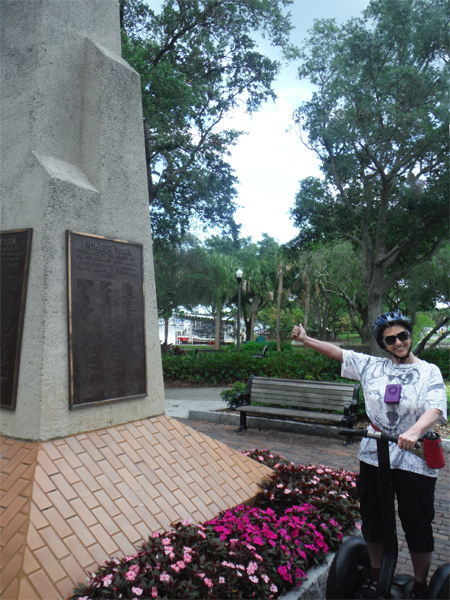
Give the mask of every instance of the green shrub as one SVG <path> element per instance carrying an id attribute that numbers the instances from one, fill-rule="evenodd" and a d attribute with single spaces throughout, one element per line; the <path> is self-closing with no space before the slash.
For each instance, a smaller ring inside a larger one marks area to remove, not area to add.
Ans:
<path id="1" fill-rule="evenodd" d="M 246 383 L 237 382 L 229 389 L 223 390 L 221 393 L 222 400 L 227 403 L 229 408 L 233 405 L 234 398 L 236 394 L 243 394 L 246 389 Z"/>
<path id="2" fill-rule="evenodd" d="M 442 375 L 444 379 L 450 379 L 450 354 L 449 350 L 440 348 L 425 349 L 420 355 L 420 359 L 425 360 L 425 361 L 436 365 L 440 368 Z"/>
<path id="3" fill-rule="evenodd" d="M 190 353 L 184 356 L 176 356 L 168 354 L 162 354 L 163 373 L 165 382 L 177 380 L 182 380 L 188 383 L 210 385 L 231 385 L 237 382 L 246 382 L 251 373 L 257 376 L 296 379 L 305 379 L 327 381 L 341 381 L 340 374 L 340 363 L 314 352 L 306 350 L 302 352 L 279 352 L 268 355 L 264 359 L 256 358 L 249 352 L 202 353 L 197 356 Z"/>

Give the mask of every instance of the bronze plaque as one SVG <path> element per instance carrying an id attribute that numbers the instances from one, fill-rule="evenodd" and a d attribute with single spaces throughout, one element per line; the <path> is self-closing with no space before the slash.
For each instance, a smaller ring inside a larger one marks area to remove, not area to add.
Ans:
<path id="1" fill-rule="evenodd" d="M 68 283 L 70 408 L 147 395 L 147 386 L 144 311 L 143 266 L 142 245 L 85 234 L 67 231 Z"/>
<path id="2" fill-rule="evenodd" d="M 1 394 L 0 407 L 15 410 L 16 404 L 22 338 L 25 310 L 32 237 L 32 229 L 23 229 L 21 230 L 2 232 L 0 236 L 1 305 Z"/>

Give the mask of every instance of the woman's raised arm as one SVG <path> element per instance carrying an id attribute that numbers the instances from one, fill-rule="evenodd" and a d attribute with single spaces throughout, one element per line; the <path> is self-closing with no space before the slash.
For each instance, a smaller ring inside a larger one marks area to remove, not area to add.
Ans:
<path id="1" fill-rule="evenodd" d="M 302 324 L 297 325 L 299 326 L 294 326 L 292 333 L 292 339 L 300 342 L 314 350 L 330 358 L 343 362 L 343 352 L 341 348 L 333 344 L 315 339 L 307 336 Z"/>

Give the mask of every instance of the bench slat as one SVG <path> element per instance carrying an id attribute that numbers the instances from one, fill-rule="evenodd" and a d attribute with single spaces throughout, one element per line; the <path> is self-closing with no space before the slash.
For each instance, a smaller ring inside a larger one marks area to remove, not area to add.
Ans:
<path id="1" fill-rule="evenodd" d="M 277 388 L 273 387 L 252 386 L 252 393 L 258 393 L 270 395 L 282 394 L 283 395 L 295 395 L 300 397 L 309 396 L 320 396 L 318 395 L 339 399 L 352 398 L 353 394 L 353 390 L 350 392 L 346 391 L 312 388 L 289 388 L 281 387 Z"/>
<path id="2" fill-rule="evenodd" d="M 321 382 L 309 380 L 299 380 L 283 379 L 267 378 L 255 377 L 253 380 L 252 387 L 257 386 L 261 386 L 265 387 L 272 386 L 279 387 L 281 386 L 299 388 L 308 387 L 312 389 L 325 389 L 323 388 L 332 389 L 353 391 L 354 384 L 334 382 Z"/>
<path id="3" fill-rule="evenodd" d="M 342 419 L 342 415 L 331 414 L 306 411 L 284 409 L 273 407 L 264 407 L 249 405 L 245 406 L 240 406 L 236 408 L 236 410 L 254 414 L 264 414 L 268 415 L 292 417 L 309 418 L 316 420 L 327 420 L 336 422 L 340 422 Z"/>
<path id="4" fill-rule="evenodd" d="M 288 401 L 308 402 L 312 401 L 313 402 L 317 400 L 324 400 L 341 405 L 351 401 L 352 397 L 348 395 L 344 396 L 333 396 L 324 391 L 322 393 L 306 391 L 298 392 L 288 392 L 280 390 L 272 391 L 257 389 L 252 389 L 251 396 L 254 399 L 259 398 L 263 398 L 267 401 L 272 398 L 281 399 Z"/>
<path id="5" fill-rule="evenodd" d="M 324 399 L 316 399 L 315 401 L 305 402 L 293 400 L 289 400 L 274 398 L 268 399 L 267 397 L 260 399 L 256 396 L 251 397 L 252 403 L 275 404 L 285 406 L 299 407 L 315 409 L 320 409 L 332 411 L 337 410 L 343 411 L 345 404 L 343 403 L 326 402 Z"/>
<path id="6" fill-rule="evenodd" d="M 279 393 L 288 394 L 294 394 L 300 396 L 307 394 L 319 394 L 337 398 L 352 397 L 353 393 L 353 390 L 349 391 L 345 391 L 341 390 L 313 388 L 287 387 L 282 386 L 278 387 L 265 387 L 257 385 L 258 386 L 252 386 L 252 392 L 258 391 L 262 393 L 273 394 Z"/>

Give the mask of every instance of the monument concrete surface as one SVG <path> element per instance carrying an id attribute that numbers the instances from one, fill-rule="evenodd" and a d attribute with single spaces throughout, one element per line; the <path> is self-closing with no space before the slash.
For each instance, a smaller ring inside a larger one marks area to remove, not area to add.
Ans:
<path id="1" fill-rule="evenodd" d="M 259 493 L 261 480 L 270 473 L 267 468 L 163 415 L 165 407 L 153 266 L 139 75 L 121 58 L 118 0 L 0 0 L 1 42 L 1 184 L 2 386 L 0 451 L 2 471 L 0 481 L 0 595 L 3 600 L 22 599 L 62 600 L 106 559 L 128 555 L 153 532 L 185 519 L 200 523 L 217 515 L 222 510 L 250 501 Z"/>
<path id="2" fill-rule="evenodd" d="M 33 229 L 15 409 L 1 408 L 2 434 L 29 440 L 45 440 L 165 413 L 154 280 L 139 75 L 122 59 L 117 0 L 1 0 L 2 107 L 1 132 L 1 231 Z M 114 249 L 140 248 L 139 266 L 127 272 L 127 255 L 114 255 L 110 264 L 96 260 L 106 253 L 85 248 L 68 257 L 68 231 L 113 241 Z M 69 345 L 70 315 L 68 289 L 68 260 L 73 259 L 74 285 L 78 285 L 75 342 L 81 342 L 73 354 Z M 88 402 L 70 396 L 74 379 L 78 396 L 82 385 Z M 115 268 L 111 275 L 94 269 L 101 264 Z M 117 326 L 127 302 L 129 320 Z M 128 388 L 116 389 L 120 375 Z M 104 299 L 91 319 L 91 307 Z M 75 255 L 84 252 L 84 265 Z M 86 390 L 96 384 L 94 396 Z M 97 389 L 105 383 L 106 395 Z M 100 405 L 95 400 L 114 400 Z M 80 367 L 85 376 L 79 381 Z M 107 292 L 120 286 L 120 292 Z M 141 289 L 131 286 L 133 280 Z"/>

